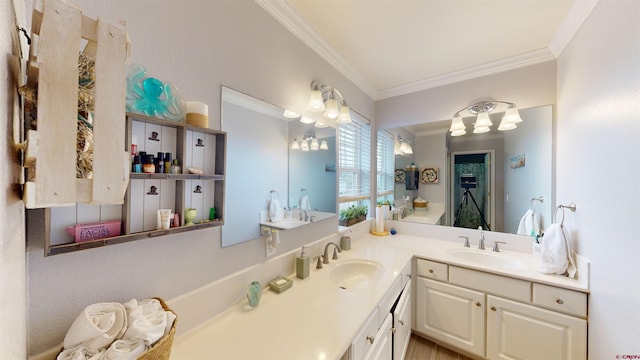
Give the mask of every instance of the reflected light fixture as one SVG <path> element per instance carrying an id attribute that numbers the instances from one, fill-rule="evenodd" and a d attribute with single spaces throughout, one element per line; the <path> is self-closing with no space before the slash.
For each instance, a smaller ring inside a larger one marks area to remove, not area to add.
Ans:
<path id="1" fill-rule="evenodd" d="M 314 112 L 324 112 L 323 116 L 329 119 L 336 120 L 337 123 L 350 123 L 351 121 L 350 110 L 344 96 L 334 87 L 315 80 L 311 83 L 311 91 L 307 109 Z"/>
<path id="2" fill-rule="evenodd" d="M 454 114 L 451 126 L 449 130 L 452 136 L 460 136 L 466 134 L 466 127 L 462 119 L 462 115 L 465 111 L 476 116 L 473 132 L 475 134 L 485 133 L 490 131 L 493 124 L 490 118 L 489 114 L 500 107 L 502 108 L 507 107 L 505 112 L 498 127 L 498 131 L 505 131 L 514 129 L 518 126 L 515 124 L 522 122 L 516 104 L 504 101 L 488 100 L 477 102 L 460 110 Z"/>
<path id="3" fill-rule="evenodd" d="M 407 138 L 403 139 L 400 135 L 398 135 L 399 151 L 404 155 L 408 155 L 413 154 L 413 150 L 409 141 Z"/>
<path id="4" fill-rule="evenodd" d="M 328 144 L 326 140 L 319 141 L 317 137 L 314 128 L 306 131 L 301 141 L 297 141 L 297 137 L 295 137 L 290 147 L 291 150 L 309 151 L 328 150 Z"/>
<path id="5" fill-rule="evenodd" d="M 300 116 L 300 115 L 292 111 L 284 109 L 283 116 L 286 118 L 293 118 L 291 119 L 299 118 Z"/>

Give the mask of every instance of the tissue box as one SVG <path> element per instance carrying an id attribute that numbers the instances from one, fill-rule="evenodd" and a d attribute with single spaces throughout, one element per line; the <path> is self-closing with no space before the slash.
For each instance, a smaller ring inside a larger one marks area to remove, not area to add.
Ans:
<path id="1" fill-rule="evenodd" d="M 121 235 L 121 221 L 108 221 L 108 222 L 85 224 L 79 224 L 67 227 L 66 232 L 75 237 L 75 242 L 82 242 L 117 236 Z"/>

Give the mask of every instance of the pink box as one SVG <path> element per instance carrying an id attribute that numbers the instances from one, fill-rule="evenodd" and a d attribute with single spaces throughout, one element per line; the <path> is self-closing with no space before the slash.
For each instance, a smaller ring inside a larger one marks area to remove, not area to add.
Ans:
<path id="1" fill-rule="evenodd" d="M 88 224 L 78 224 L 67 227 L 66 232 L 75 237 L 75 242 L 82 242 L 99 239 L 117 236 L 121 235 L 121 221 L 107 221 L 107 222 Z"/>

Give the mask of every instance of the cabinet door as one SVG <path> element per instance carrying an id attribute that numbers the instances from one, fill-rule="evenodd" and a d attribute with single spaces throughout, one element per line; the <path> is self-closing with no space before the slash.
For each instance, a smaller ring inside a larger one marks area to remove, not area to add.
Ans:
<path id="1" fill-rule="evenodd" d="M 416 331 L 434 339 L 484 358 L 485 350 L 485 297 L 483 293 L 440 282 L 418 277 L 416 281 Z"/>
<path id="2" fill-rule="evenodd" d="M 405 286 L 405 287 L 393 313 L 393 326 L 394 330 L 393 335 L 393 360 L 400 360 L 404 358 L 410 339 L 411 329 L 412 310 L 411 303 L 411 279 Z"/>
<path id="3" fill-rule="evenodd" d="M 488 296 L 487 305 L 487 356 L 491 359 L 517 359 L 576 360 L 586 359 L 587 339 L 587 325 L 585 320 L 492 296 Z"/>
<path id="4" fill-rule="evenodd" d="M 392 360 L 392 314 L 388 313 L 383 323 L 378 330 L 372 342 L 372 346 L 364 357 L 365 360 Z"/>

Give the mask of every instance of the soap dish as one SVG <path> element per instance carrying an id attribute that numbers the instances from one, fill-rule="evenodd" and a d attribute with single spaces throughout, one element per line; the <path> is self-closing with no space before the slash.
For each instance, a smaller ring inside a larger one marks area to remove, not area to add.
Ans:
<path id="1" fill-rule="evenodd" d="M 287 278 L 283 277 L 278 277 L 269 282 L 269 286 L 271 290 L 277 293 L 281 293 L 288 289 L 292 287 L 293 281 Z"/>

